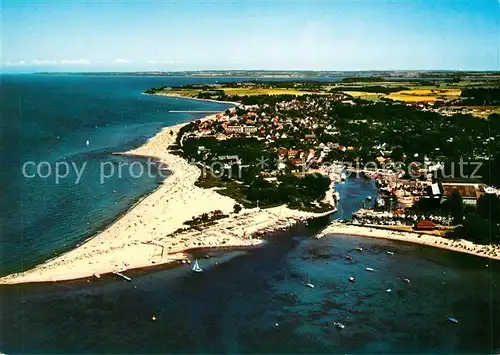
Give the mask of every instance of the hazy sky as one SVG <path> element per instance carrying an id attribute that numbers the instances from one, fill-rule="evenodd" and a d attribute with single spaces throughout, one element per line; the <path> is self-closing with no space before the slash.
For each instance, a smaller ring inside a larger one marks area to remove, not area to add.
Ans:
<path id="1" fill-rule="evenodd" d="M 500 70 L 500 0 L 412 0 L 369 0 L 277 1 L 273 0 L 249 1 L 238 0 L 134 1 L 83 1 L 61 0 L 46 1 L 2 0 L 2 71 L 93 71 L 239 69 L 307 69 L 330 70 L 433 69 Z"/>

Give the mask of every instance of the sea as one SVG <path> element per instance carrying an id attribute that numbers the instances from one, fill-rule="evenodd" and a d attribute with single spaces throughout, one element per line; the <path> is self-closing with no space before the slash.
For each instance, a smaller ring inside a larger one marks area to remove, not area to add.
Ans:
<path id="1" fill-rule="evenodd" d="M 318 221 L 268 238 L 262 247 L 246 250 L 221 251 L 211 250 L 196 252 L 204 273 L 194 274 L 187 265 L 129 272 L 130 282 L 111 276 L 62 283 L 0 286 L 0 352 L 8 354 L 226 353 L 437 354 L 484 354 L 500 352 L 500 263 L 473 256 L 407 243 L 333 234 L 316 240 L 313 236 L 326 221 Z M 152 174 L 137 175 L 133 169 L 125 169 L 102 180 L 102 167 L 149 166 L 146 160 L 112 155 L 139 146 L 163 127 L 199 118 L 206 114 L 173 111 L 214 111 L 227 109 L 228 104 L 142 95 L 147 88 L 168 85 L 238 81 L 242 78 L 215 78 L 124 76 L 26 75 L 3 75 L 1 79 L 0 136 L 0 275 L 22 271 L 71 249 L 104 228 L 143 196 L 155 189 L 164 177 L 153 169 Z M 341 196 L 339 210 L 331 219 L 346 219 L 378 193 L 372 180 L 351 178 L 335 187 Z M 55 174 L 56 167 L 63 168 L 65 162 L 70 168 L 67 174 Z M 456 317 L 458 324 L 451 323 L 447 317 Z M 343 329 L 335 327 L 336 321 L 345 325 Z M 309 281 L 315 288 L 305 287 Z M 348 282 L 351 275 L 357 282 Z"/>

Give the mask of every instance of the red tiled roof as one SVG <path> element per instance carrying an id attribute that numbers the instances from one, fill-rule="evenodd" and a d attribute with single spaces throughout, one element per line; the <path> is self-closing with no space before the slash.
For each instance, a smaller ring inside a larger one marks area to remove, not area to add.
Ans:
<path id="1" fill-rule="evenodd" d="M 415 229 L 420 230 L 433 230 L 435 229 L 435 225 L 432 221 L 428 220 L 421 220 L 415 225 Z"/>

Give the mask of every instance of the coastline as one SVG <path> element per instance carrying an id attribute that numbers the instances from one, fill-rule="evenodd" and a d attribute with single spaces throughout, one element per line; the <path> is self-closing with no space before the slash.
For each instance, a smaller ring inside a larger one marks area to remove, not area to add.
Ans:
<path id="1" fill-rule="evenodd" d="M 202 101 L 218 103 L 222 103 L 234 105 L 238 105 L 239 103 L 240 102 L 226 101 L 217 100 L 209 99 L 203 99 L 190 97 L 179 95 L 181 94 L 163 93 L 153 93 L 155 94 L 144 93 L 144 95 L 159 96 L 164 96 L 174 98 L 178 98 L 190 100 Z"/>
<path id="2" fill-rule="evenodd" d="M 481 245 L 465 240 L 453 240 L 434 235 L 416 232 L 409 232 L 397 231 L 389 229 L 385 229 L 381 226 L 365 226 L 348 224 L 332 223 L 320 232 L 315 238 L 321 238 L 330 234 L 340 234 L 351 235 L 381 239 L 392 240 L 406 242 L 434 247 L 447 250 L 469 254 L 490 259 L 500 260 L 500 246 L 494 245 Z"/>
<path id="3" fill-rule="evenodd" d="M 10 284 L 67 281 L 130 270 L 145 269 L 162 265 L 179 263 L 185 259 L 189 250 L 208 248 L 243 248 L 254 247 L 263 243 L 263 239 L 254 239 L 252 235 L 269 232 L 277 228 L 287 228 L 299 222 L 332 214 L 334 210 L 323 213 L 315 213 L 293 210 L 285 206 L 263 209 L 245 209 L 238 214 L 232 213 L 235 200 L 217 193 L 215 189 L 198 188 L 195 184 L 201 174 L 200 169 L 190 164 L 180 156 L 171 153 L 168 149 L 174 142 L 181 128 L 190 122 L 165 127 L 142 145 L 129 151 L 115 154 L 155 159 L 168 166 L 171 173 L 156 189 L 140 198 L 125 212 L 104 229 L 90 236 L 73 249 L 25 271 L 1 277 L 0 284 Z M 455 241 L 440 237 L 335 223 L 320 232 L 317 237 L 327 234 L 346 234 L 416 243 L 475 255 L 500 260 L 500 246 L 480 246 L 468 241 Z M 191 230 L 178 232 L 190 218 L 219 209 L 230 217 L 219 220 L 209 227 L 204 227 L 203 231 Z M 166 94 L 150 94 L 152 95 L 177 97 L 188 100 L 206 100 Z M 214 119 L 216 114 L 201 117 L 202 121 Z M 327 194 L 325 203 L 334 199 Z M 329 191 L 335 186 L 333 181 Z"/>
<path id="4" fill-rule="evenodd" d="M 326 215 L 332 212 L 318 214 L 294 210 L 282 206 L 266 209 L 245 209 L 237 214 L 232 213 L 236 201 L 229 197 L 218 194 L 214 189 L 198 188 L 195 184 L 201 174 L 200 169 L 190 164 L 182 158 L 169 152 L 168 147 L 174 143 L 180 129 L 188 122 L 164 128 L 142 145 L 129 151 L 117 154 L 155 159 L 168 166 L 171 173 L 157 189 L 139 199 L 131 208 L 103 230 L 87 239 L 76 247 L 29 270 L 0 277 L 0 284 L 11 284 L 64 281 L 80 279 L 93 276 L 178 262 L 186 258 L 185 252 L 194 248 L 233 247 L 252 247 L 262 243 L 262 239 L 253 239 L 253 235 L 262 231 L 275 228 L 288 227 L 298 222 Z M 178 232 L 180 228 L 185 228 L 184 222 L 192 218 L 215 210 L 219 210 L 230 216 L 201 231 L 191 230 Z M 214 119 L 216 115 L 209 115 L 200 120 Z"/>

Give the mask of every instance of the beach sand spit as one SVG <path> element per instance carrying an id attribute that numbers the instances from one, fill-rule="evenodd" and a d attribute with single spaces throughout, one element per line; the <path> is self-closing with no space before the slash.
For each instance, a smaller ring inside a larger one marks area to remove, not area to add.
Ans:
<path id="1" fill-rule="evenodd" d="M 449 250 L 471 254 L 482 257 L 493 259 L 500 260 L 500 246 L 496 245 L 481 245 L 465 240 L 454 240 L 432 235 L 414 232 L 405 232 L 379 228 L 338 223 L 332 223 L 317 235 L 318 239 L 329 234 L 336 234 L 351 235 L 401 241 L 414 243 L 436 247 Z"/>
<path id="2" fill-rule="evenodd" d="M 141 200 L 126 213 L 97 235 L 70 251 L 29 270 L 0 278 L 0 284 L 62 281 L 89 277 L 95 274 L 103 274 L 164 264 L 180 260 L 185 258 L 184 250 L 205 247 L 240 247 L 258 245 L 262 240 L 250 238 L 252 234 L 260 230 L 283 224 L 290 219 L 306 219 L 320 215 L 288 209 L 284 206 L 262 210 L 244 210 L 238 214 L 232 214 L 235 200 L 219 194 L 212 189 L 202 189 L 194 185 L 201 174 L 200 169 L 190 164 L 184 159 L 168 151 L 168 147 L 173 144 L 180 129 L 184 124 L 166 127 L 140 147 L 122 154 L 131 156 L 152 157 L 167 165 L 172 174 L 153 192 Z M 220 210 L 231 217 L 220 220 L 213 226 L 201 232 L 195 230 L 173 233 L 179 229 L 187 226 L 183 223 L 195 217 L 215 210 Z M 202 120 L 214 119 L 215 115 L 211 115 Z"/>

